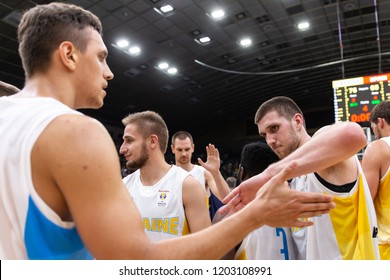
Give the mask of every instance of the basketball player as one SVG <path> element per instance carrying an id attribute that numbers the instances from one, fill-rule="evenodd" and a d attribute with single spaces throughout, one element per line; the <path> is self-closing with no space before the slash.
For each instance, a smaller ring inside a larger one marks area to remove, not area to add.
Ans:
<path id="1" fill-rule="evenodd" d="M 296 249 L 294 245 L 291 233 L 291 229 L 287 227 L 274 227 L 264 226 L 251 232 L 242 242 L 236 251 L 235 255 L 235 259 L 257 260 L 295 260 Z M 237 182 L 240 183 L 262 172 L 271 164 L 279 160 L 277 156 L 266 143 L 258 142 L 253 142 L 245 145 L 242 150 L 240 164 L 239 172 L 237 176 Z"/>
<path id="2" fill-rule="evenodd" d="M 299 165 L 292 177 L 291 187 L 297 190 L 331 194 L 334 198 L 337 206 L 328 214 L 312 218 L 316 225 L 310 228 L 293 228 L 293 237 L 298 250 L 298 259 L 379 259 L 377 240 L 377 226 L 375 212 L 366 181 L 356 154 L 360 150 L 365 146 L 367 142 L 364 132 L 357 123 L 340 123 L 324 127 L 311 137 L 307 134 L 303 114 L 294 101 L 286 97 L 275 97 L 262 104 L 256 112 L 255 119 L 260 135 L 264 137 L 267 143 L 281 160 L 268 167 L 265 171 L 245 181 L 228 195 L 225 202 L 235 197 L 230 206 L 237 204 L 247 204 L 254 196 L 257 190 L 275 174 L 286 166 L 291 160 L 296 160 Z"/>
<path id="3" fill-rule="evenodd" d="M 374 133 L 376 140 L 370 143 L 365 150 L 362 162 L 363 169 L 369 186 L 374 203 L 378 221 L 378 240 L 381 259 L 390 260 L 390 101 L 384 100 L 373 108 L 370 114 L 371 129 Z"/>
<path id="4" fill-rule="evenodd" d="M 198 163 L 201 165 L 196 165 L 191 162 L 193 152 L 195 147 L 192 136 L 189 132 L 183 131 L 178 131 L 172 136 L 171 143 L 171 148 L 172 152 L 175 156 L 175 164 L 187 171 L 199 181 L 203 187 L 207 195 L 207 206 L 209 210 L 210 217 L 212 220 L 216 212 L 224 204 L 220 201 L 231 191 L 226 181 L 220 171 L 220 158 L 218 149 L 212 144 L 206 145 L 207 161 L 203 163 L 202 159 L 198 158 Z"/>
<path id="5" fill-rule="evenodd" d="M 165 160 L 164 155 L 167 149 L 169 132 L 166 124 L 160 115 L 152 111 L 146 111 L 130 114 L 121 121 L 125 127 L 123 137 L 123 142 L 120 148 L 120 153 L 126 157 L 126 167 L 138 170 L 122 179 L 141 214 L 146 233 L 152 241 L 167 239 L 195 232 L 210 226 L 211 222 L 206 205 L 206 195 L 199 182 L 185 170 L 174 165 L 169 165 Z"/>

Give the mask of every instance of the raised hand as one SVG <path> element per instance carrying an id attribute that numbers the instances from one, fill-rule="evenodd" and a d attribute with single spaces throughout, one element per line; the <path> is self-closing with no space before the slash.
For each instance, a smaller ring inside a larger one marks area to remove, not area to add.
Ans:
<path id="1" fill-rule="evenodd" d="M 215 173 L 219 172 L 220 166 L 220 158 L 218 149 L 212 144 L 208 144 L 208 146 L 206 146 L 207 157 L 207 161 L 205 162 L 200 158 L 198 158 L 198 160 L 199 164 L 212 173 Z"/>

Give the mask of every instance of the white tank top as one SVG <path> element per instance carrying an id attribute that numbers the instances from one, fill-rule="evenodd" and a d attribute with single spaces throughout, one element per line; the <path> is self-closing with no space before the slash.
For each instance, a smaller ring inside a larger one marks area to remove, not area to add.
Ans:
<path id="1" fill-rule="evenodd" d="M 140 169 L 122 179 L 123 180 L 139 211 L 143 220 L 145 231 L 149 238 L 154 241 L 168 239 L 188 234 L 189 230 L 186 219 L 183 205 L 182 194 L 183 181 L 190 174 L 180 167 L 173 165 L 164 177 L 158 181 L 154 186 L 144 186 L 140 179 Z"/>
<path id="2" fill-rule="evenodd" d="M 194 165 L 194 167 L 188 172 L 199 181 L 204 189 L 206 190 L 205 173 L 205 168 L 199 165 Z"/>
<path id="3" fill-rule="evenodd" d="M 50 122 L 58 116 L 65 114 L 81 114 L 50 97 L 28 98 L 0 97 L 0 104 L 0 194 L 0 259 L 91 259 L 92 257 L 86 249 L 77 232 L 73 222 L 64 222 L 39 196 L 36 192 L 33 184 L 31 172 L 31 151 L 37 139 Z"/>
<path id="4" fill-rule="evenodd" d="M 304 231 L 296 229 L 292 230 L 294 241 L 298 241 L 301 246 L 297 248 L 305 250 L 300 252 L 300 256 L 310 260 L 317 259 L 325 260 L 338 259 L 347 259 L 351 260 L 366 259 L 379 259 L 378 241 L 376 236 L 377 228 L 377 224 L 375 212 L 369 189 L 360 164 L 355 155 L 359 175 L 356 183 L 350 192 L 346 193 L 340 193 L 332 191 L 323 185 L 316 177 L 314 173 L 302 176 L 298 179 L 301 183 L 293 182 L 291 188 L 300 188 L 304 191 L 329 194 L 333 196 L 336 207 L 327 214 L 313 217 L 314 225 L 309 227 Z M 306 241 L 306 246 L 302 246 L 302 241 Z"/>

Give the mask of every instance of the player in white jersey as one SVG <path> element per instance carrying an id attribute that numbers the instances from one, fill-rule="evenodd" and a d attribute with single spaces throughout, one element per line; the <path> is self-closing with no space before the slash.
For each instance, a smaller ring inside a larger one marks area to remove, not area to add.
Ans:
<path id="1" fill-rule="evenodd" d="M 192 164 L 191 161 L 192 155 L 194 151 L 194 145 L 192 135 L 185 131 L 178 131 L 172 136 L 171 147 L 172 152 L 175 156 L 175 164 L 187 171 L 200 182 L 207 194 L 207 208 L 208 208 L 211 220 L 212 220 L 215 214 L 222 205 L 224 204 L 220 201 L 231 191 L 220 171 L 220 158 L 218 149 L 212 144 L 206 145 L 207 161 L 203 163 L 202 159 L 198 158 L 199 165 Z"/>
<path id="2" fill-rule="evenodd" d="M 157 183 L 152 186 L 145 186 L 141 181 L 141 174 L 140 169 L 124 178 L 123 180 L 137 207 L 141 214 L 146 233 L 150 239 L 156 241 L 175 237 L 188 234 L 190 233 L 183 204 L 183 188 L 184 180 L 190 175 L 185 170 L 173 165 L 169 170 Z"/>
<path id="3" fill-rule="evenodd" d="M 294 239 L 297 244 L 299 259 L 366 259 L 373 258 L 377 259 L 378 255 L 377 244 L 377 225 L 375 211 L 370 194 L 369 189 L 357 157 L 355 157 L 358 176 L 357 180 L 347 184 L 341 185 L 334 185 L 324 180 L 316 173 L 312 173 L 305 175 L 293 179 L 290 185 L 294 189 L 313 192 L 326 193 L 334 196 L 336 207 L 331 213 L 312 218 L 315 224 L 313 227 L 304 229 L 293 228 L 292 230 Z"/>
<path id="4" fill-rule="evenodd" d="M 333 195 L 337 206 L 329 214 L 314 218 L 314 226 L 301 233 L 299 246 L 303 252 L 299 257 L 313 259 L 378 259 L 379 255 L 376 236 L 377 232 L 376 218 L 369 200 L 364 176 L 355 154 L 367 144 L 366 136 L 360 126 L 355 123 L 340 123 L 321 128 L 311 138 L 306 130 L 303 113 L 293 100 L 287 97 L 279 96 L 262 103 L 255 115 L 255 122 L 258 127 L 259 134 L 264 137 L 267 143 L 281 160 L 271 165 L 263 172 L 245 181 L 228 195 L 225 202 L 231 201 L 225 211 L 237 205 L 241 207 L 249 203 L 260 187 L 291 161 L 297 161 L 299 166 L 291 178 L 307 175 L 308 185 L 298 186 L 303 192 L 312 191 L 320 193 L 324 192 Z M 352 205 L 350 195 L 355 199 L 355 195 L 359 197 Z M 336 191 L 329 188 L 332 184 Z M 343 208 L 343 213 L 337 210 Z M 352 184 L 352 189 L 347 187 Z M 320 187 L 324 184 L 328 187 Z M 338 234 L 343 231 L 343 235 Z"/>
<path id="5" fill-rule="evenodd" d="M 362 162 L 364 172 L 366 176 L 374 203 L 378 221 L 378 240 L 381 259 L 390 260 L 390 101 L 384 100 L 373 108 L 370 114 L 371 127 L 374 133 L 376 140 L 370 143 L 365 150 Z"/>
<path id="6" fill-rule="evenodd" d="M 312 223 L 296 221 L 296 216 L 304 217 L 327 212 L 334 207 L 331 196 L 308 193 L 302 201 L 296 201 L 298 193 L 281 186 L 286 178 L 294 170 L 294 165 L 289 166 L 265 187 L 247 209 L 216 225 L 188 236 L 152 243 L 145 233 L 143 224 L 135 205 L 122 182 L 117 151 L 110 135 L 101 123 L 85 115 L 78 113 L 74 109 L 100 108 L 106 95 L 105 88 L 113 76 L 106 62 L 107 50 L 101 36 L 102 28 L 99 19 L 90 12 L 71 4 L 55 2 L 45 5 L 36 5 L 22 15 L 18 30 L 19 51 L 25 73 L 25 87 L 13 96 L 0 97 L 0 248 L 0 259 L 87 259 L 93 257 L 97 259 L 217 259 L 227 252 L 248 233 L 254 229 L 265 224 L 308 226 Z M 286 209 L 286 202 L 294 200 L 294 207 Z M 269 214 L 258 218 L 257 212 L 265 212 Z"/>
<path id="7" fill-rule="evenodd" d="M 235 259 L 258 260 L 295 260 L 296 250 L 292 237 L 290 228 L 274 227 L 264 226 L 250 233 L 243 241 L 235 253 Z M 277 156 L 270 148 L 267 144 L 260 142 L 254 142 L 245 145 L 242 149 L 239 172 L 237 178 L 238 183 L 248 179 L 253 176 L 258 174 L 266 169 L 271 164 L 279 160 Z"/>
<path id="8" fill-rule="evenodd" d="M 196 165 L 191 162 L 195 147 L 192 135 L 188 132 L 184 131 L 178 131 L 172 136 L 171 143 L 171 150 L 175 157 L 175 164 L 181 167 L 192 174 L 202 185 L 204 187 L 207 194 L 209 197 L 211 192 L 219 199 L 221 200 L 231 191 L 220 171 L 220 161 L 219 152 L 214 145 L 210 144 L 206 147 L 207 157 L 207 163 L 203 162 L 199 157 L 197 162 L 201 165 Z"/>
<path id="9" fill-rule="evenodd" d="M 141 214 L 146 232 L 151 240 L 162 240 L 201 230 L 211 225 L 211 221 L 207 211 L 206 202 L 206 195 L 198 181 L 182 168 L 169 165 L 165 160 L 164 155 L 167 149 L 168 137 L 168 129 L 163 119 L 157 113 L 150 111 L 145 111 L 128 115 L 122 121 L 125 127 L 123 137 L 123 142 L 120 148 L 120 153 L 124 155 L 127 161 L 126 166 L 130 169 L 138 169 L 135 173 L 128 175 L 123 180 L 137 207 Z"/>
<path id="10" fill-rule="evenodd" d="M 0 259 L 79 259 L 92 258 L 79 237 L 73 222 L 64 220 L 52 210 L 48 204 L 35 189 L 30 173 L 24 170 L 31 170 L 31 160 L 30 156 L 35 143 L 44 129 L 56 118 L 65 114 L 80 114 L 52 98 L 44 97 L 31 99 L 4 97 L 0 99 L 0 133 L 1 137 L 0 154 L 0 166 L 8 176 L 0 176 L 0 223 L 2 228 L 0 232 L 1 240 Z M 19 187 L 8 188 L 10 184 Z"/>

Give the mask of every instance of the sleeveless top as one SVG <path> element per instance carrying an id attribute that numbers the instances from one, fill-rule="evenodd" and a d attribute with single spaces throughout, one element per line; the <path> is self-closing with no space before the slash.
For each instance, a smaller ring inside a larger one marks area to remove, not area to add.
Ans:
<path id="1" fill-rule="evenodd" d="M 328 260 L 332 259 L 365 260 L 379 259 L 379 254 L 377 236 L 377 224 L 374 206 L 371 197 L 367 182 L 365 178 L 360 164 L 356 156 L 355 156 L 359 177 L 350 192 L 335 192 L 324 186 L 313 173 L 294 179 L 291 183 L 291 188 L 305 191 L 329 194 L 333 196 L 336 207 L 327 214 L 313 217 L 314 225 L 304 229 L 293 228 L 292 233 L 298 249 L 299 259 L 317 259 Z"/>
<path id="2" fill-rule="evenodd" d="M 1 227 L 0 234 L 0 259 L 93 259 L 85 247 L 73 222 L 65 222 L 42 200 L 36 192 L 33 184 L 31 170 L 31 151 L 37 139 L 50 122 L 60 115 L 67 114 L 81 114 L 50 97 L 23 98 L 1 97 L 0 102 L 0 194 L 0 223 Z"/>
<path id="3" fill-rule="evenodd" d="M 376 196 L 374 200 L 374 204 L 376 211 L 378 223 L 378 237 L 379 247 L 381 255 L 381 259 L 390 260 L 390 166 L 384 176 L 380 179 L 379 186 Z M 383 141 L 390 147 L 390 137 L 383 137 L 378 141 Z"/>
<path id="4" fill-rule="evenodd" d="M 189 229 L 185 214 L 182 197 L 182 188 L 184 179 L 190 174 L 180 167 L 173 165 L 167 173 L 153 186 L 146 186 L 142 184 L 140 177 L 140 169 L 122 179 L 141 214 L 144 225 L 145 231 L 150 240 L 157 241 L 189 234 Z"/>

